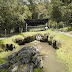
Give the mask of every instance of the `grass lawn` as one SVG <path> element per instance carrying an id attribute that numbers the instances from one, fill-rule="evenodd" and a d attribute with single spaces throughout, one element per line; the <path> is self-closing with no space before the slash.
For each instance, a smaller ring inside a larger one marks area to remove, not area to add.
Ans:
<path id="1" fill-rule="evenodd" d="M 72 31 L 70 31 L 68 32 L 72 34 Z"/>

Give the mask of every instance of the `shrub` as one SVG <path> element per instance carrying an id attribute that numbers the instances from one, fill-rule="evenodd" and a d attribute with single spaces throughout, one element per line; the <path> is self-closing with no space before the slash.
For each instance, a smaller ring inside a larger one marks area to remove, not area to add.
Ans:
<path id="1" fill-rule="evenodd" d="M 58 28 L 62 28 L 64 23 L 64 21 L 63 23 L 62 21 L 58 23 Z"/>

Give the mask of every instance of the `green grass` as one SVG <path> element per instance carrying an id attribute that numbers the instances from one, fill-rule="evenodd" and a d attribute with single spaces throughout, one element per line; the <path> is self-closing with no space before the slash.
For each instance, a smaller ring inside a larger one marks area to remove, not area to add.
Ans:
<path id="1" fill-rule="evenodd" d="M 45 30 L 45 28 L 32 28 L 28 30 L 30 31 L 28 32 L 37 32 L 43 30 Z"/>
<path id="2" fill-rule="evenodd" d="M 68 32 L 72 34 L 72 31 L 70 31 Z"/>
<path id="3" fill-rule="evenodd" d="M 38 67 L 34 69 L 34 72 L 42 72 L 42 69 L 39 67 Z"/>
<path id="4" fill-rule="evenodd" d="M 59 30 L 64 29 L 64 30 L 68 30 L 69 27 L 65 27 L 63 28 L 59 28 Z"/>
<path id="5" fill-rule="evenodd" d="M 65 30 L 67 32 L 72 32 L 72 27 L 70 26 L 66 27 L 57 29 L 60 30 Z"/>

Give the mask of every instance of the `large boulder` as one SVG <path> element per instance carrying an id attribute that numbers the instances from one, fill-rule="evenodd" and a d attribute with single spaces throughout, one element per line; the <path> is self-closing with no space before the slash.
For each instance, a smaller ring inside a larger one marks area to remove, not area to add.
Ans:
<path id="1" fill-rule="evenodd" d="M 3 70 L 1 69 L 6 68 L 6 65 L 8 69 L 7 72 L 22 72 L 23 69 L 24 71 L 25 72 L 33 72 L 34 70 L 34 68 L 38 67 L 40 64 L 42 60 L 40 57 L 40 52 L 38 51 L 39 50 L 32 46 L 28 46 L 23 48 L 17 52 L 12 53 L 9 57 L 8 55 L 8 63 L 2 64 L 0 64 L 0 70 Z"/>

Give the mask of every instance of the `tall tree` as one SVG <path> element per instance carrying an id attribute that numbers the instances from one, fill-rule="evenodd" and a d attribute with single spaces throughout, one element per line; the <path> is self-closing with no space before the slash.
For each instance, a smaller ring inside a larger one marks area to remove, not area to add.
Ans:
<path id="1" fill-rule="evenodd" d="M 35 8 L 35 13 L 37 14 L 38 20 L 40 17 L 40 19 L 48 17 L 47 16 L 47 10 L 43 3 L 38 4 Z"/>
<path id="2" fill-rule="evenodd" d="M 11 0 L 5 1 L 7 0 L 2 0 L 0 3 L 0 7 L 1 5 L 0 10 L 0 18 L 3 18 L 0 20 L 4 22 L 1 23 L 1 28 L 4 29 L 8 29 L 6 30 L 10 32 L 11 29 L 15 27 L 19 27 L 23 25 L 24 25 L 24 19 L 30 18 L 31 17 L 31 13 L 28 7 L 23 5 L 16 0 Z"/>

